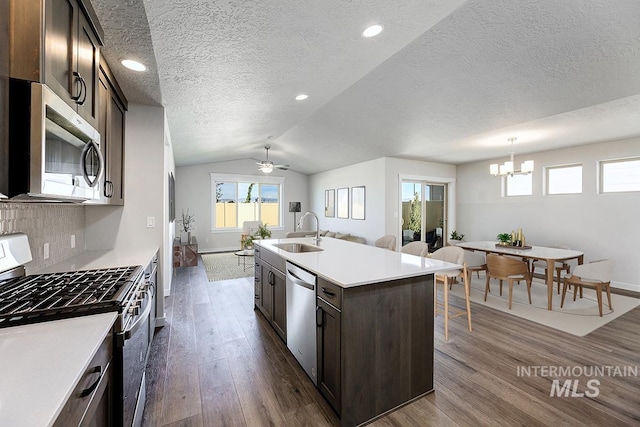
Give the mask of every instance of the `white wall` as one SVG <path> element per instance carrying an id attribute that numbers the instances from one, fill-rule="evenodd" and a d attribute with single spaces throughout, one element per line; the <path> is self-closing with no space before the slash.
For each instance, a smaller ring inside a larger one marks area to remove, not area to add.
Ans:
<path id="1" fill-rule="evenodd" d="M 110 250 L 157 247 L 160 251 L 158 278 L 158 295 L 165 295 L 165 288 L 170 289 L 171 273 L 167 274 L 166 254 L 171 252 L 171 246 L 165 243 L 165 224 L 169 219 L 165 208 L 167 172 L 165 170 L 165 117 L 163 108 L 131 104 L 126 116 L 125 137 L 125 205 L 120 207 L 110 206 L 86 206 L 85 217 L 86 225 L 85 240 L 86 250 Z M 157 225 L 153 228 L 147 228 L 147 217 L 154 217 Z M 164 306 L 159 298 L 158 315 L 161 319 L 164 315 Z"/>
<path id="2" fill-rule="evenodd" d="M 235 250 L 239 249 L 241 232 L 235 231 L 225 231 L 211 232 L 212 197 L 210 173 L 219 173 L 243 175 L 261 175 L 253 159 L 235 161 L 220 162 L 189 166 L 177 167 L 175 172 L 176 186 L 176 220 L 179 220 L 182 210 L 188 210 L 195 218 L 195 231 L 191 233 L 197 237 L 199 253 Z M 294 214 L 288 212 L 288 205 L 290 201 L 301 202 L 303 212 L 308 210 L 308 176 L 296 172 L 276 169 L 269 176 L 284 177 L 285 181 L 283 185 L 284 197 L 283 227 L 276 229 L 272 229 L 272 238 L 284 238 L 287 232 L 294 230 Z M 296 218 L 300 219 L 301 213 L 298 213 Z"/>
<path id="3" fill-rule="evenodd" d="M 165 249 L 162 254 L 163 260 L 162 267 L 164 280 L 164 296 L 170 295 L 171 288 L 173 277 L 173 254 L 172 245 L 175 235 L 175 222 L 169 222 L 169 185 L 168 174 L 171 173 L 175 174 L 175 163 L 171 138 L 167 120 L 165 115 L 164 121 L 165 125 L 164 134 L 164 176 L 165 176 L 163 188 L 163 242 L 165 242 Z"/>
<path id="4" fill-rule="evenodd" d="M 455 183 L 456 166 L 449 165 L 392 158 L 381 158 L 313 175 L 310 178 L 310 193 L 313 197 L 311 204 L 312 210 L 319 214 L 322 229 L 346 233 L 365 238 L 368 244 L 372 244 L 378 238 L 387 234 L 395 235 L 397 239 L 401 241 L 399 236 L 400 180 L 403 175 L 428 179 L 439 182 L 449 181 Z M 365 221 L 324 217 L 324 191 L 328 189 L 335 189 L 362 185 L 366 187 Z M 455 195 L 450 203 L 455 217 Z M 451 189 L 455 192 L 455 184 Z"/>
<path id="5" fill-rule="evenodd" d="M 309 192 L 312 198 L 310 210 L 318 215 L 321 229 L 339 232 L 365 238 L 368 244 L 372 244 L 375 240 L 384 234 L 385 208 L 385 158 L 378 159 L 312 175 L 309 182 Z M 337 188 L 349 188 L 349 196 L 352 187 L 365 185 L 365 220 L 353 220 L 350 213 L 348 219 L 337 218 L 337 205 L 336 209 L 336 217 L 324 217 L 325 197 L 325 190 L 336 189 L 336 205 L 337 203 Z M 307 223 L 307 229 L 316 229 L 312 221 Z"/>
<path id="6" fill-rule="evenodd" d="M 640 138 L 634 138 L 521 156 L 516 152 L 516 162 L 528 159 L 535 160 L 535 169 L 533 177 L 533 196 L 501 197 L 501 178 L 489 175 L 489 164 L 503 161 L 508 157 L 508 153 L 502 158 L 458 166 L 458 183 L 457 230 L 465 234 L 465 240 L 495 240 L 497 234 L 522 228 L 528 243 L 545 246 L 562 244 L 585 253 L 585 262 L 605 258 L 616 259 L 616 268 L 613 286 L 640 291 L 640 252 L 637 248 L 637 243 L 640 239 L 640 227 L 637 222 L 640 211 L 640 193 L 597 194 L 597 161 L 640 155 Z M 543 167 L 570 163 L 583 163 L 583 193 L 574 195 L 543 195 Z"/>

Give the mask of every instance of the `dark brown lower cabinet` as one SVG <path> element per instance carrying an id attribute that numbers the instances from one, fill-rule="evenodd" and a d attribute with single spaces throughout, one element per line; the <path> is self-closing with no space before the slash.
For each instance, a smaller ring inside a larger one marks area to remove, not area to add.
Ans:
<path id="1" fill-rule="evenodd" d="M 112 387 L 113 382 L 112 377 L 111 359 L 113 352 L 113 336 L 110 332 L 105 339 L 72 393 L 55 422 L 53 427 L 80 426 L 113 426 L 115 421 L 112 417 L 113 407 L 112 396 L 113 392 Z"/>
<path id="2" fill-rule="evenodd" d="M 317 297 L 317 305 L 316 318 L 318 327 L 317 332 L 317 371 L 318 387 L 321 393 L 339 415 L 340 413 L 340 401 L 341 371 L 340 367 L 341 361 L 340 356 L 341 342 L 341 312 L 336 308 L 322 299 Z"/>
<path id="3" fill-rule="evenodd" d="M 271 278 L 272 282 L 273 300 L 272 325 L 277 333 L 281 338 L 282 340 L 286 342 L 286 278 L 283 272 L 280 271 L 275 268 L 271 267 L 270 271 L 272 275 Z"/>
<path id="4" fill-rule="evenodd" d="M 319 390 L 339 415 L 342 426 L 356 426 L 367 422 L 412 400 L 433 390 L 433 274 L 423 276 L 346 288 L 330 287 L 331 283 L 319 279 L 316 318 L 317 322 L 318 362 L 318 384 Z M 326 303 L 323 296 L 333 294 L 333 304 Z"/>
<path id="5" fill-rule="evenodd" d="M 283 272 L 285 261 L 279 257 L 274 258 L 272 253 L 266 250 L 256 248 L 255 253 L 255 268 L 254 275 L 256 295 L 255 298 L 255 305 L 263 314 L 283 341 L 286 342 L 286 278 Z M 277 265 L 272 265 L 269 261 L 271 261 Z"/>

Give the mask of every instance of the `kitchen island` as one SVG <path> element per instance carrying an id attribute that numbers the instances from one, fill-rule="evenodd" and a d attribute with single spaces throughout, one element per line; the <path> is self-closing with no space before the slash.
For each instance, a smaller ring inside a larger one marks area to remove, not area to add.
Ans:
<path id="1" fill-rule="evenodd" d="M 433 390 L 433 322 L 434 272 L 461 268 L 458 265 L 332 238 L 325 238 L 317 245 L 309 238 L 256 240 L 256 296 L 255 305 L 265 316 L 283 340 L 287 342 L 287 330 L 302 327 L 288 324 L 287 309 L 290 286 L 284 287 L 287 261 L 317 277 L 315 313 L 317 352 L 317 375 L 305 369 L 320 391 L 338 414 L 343 426 L 354 426 L 368 422 Z M 302 244 L 307 252 L 293 252 L 284 249 L 290 244 Z"/>

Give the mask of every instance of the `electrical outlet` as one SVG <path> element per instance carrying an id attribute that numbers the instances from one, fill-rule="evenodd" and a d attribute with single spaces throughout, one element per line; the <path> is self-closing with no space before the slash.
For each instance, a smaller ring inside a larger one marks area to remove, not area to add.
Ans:
<path id="1" fill-rule="evenodd" d="M 155 227 L 155 217 L 147 217 L 147 228 L 151 228 Z"/>
<path id="2" fill-rule="evenodd" d="M 44 249 L 43 247 L 44 252 L 43 253 L 43 257 L 45 260 L 49 258 L 50 253 L 49 252 L 49 243 L 44 243 Z"/>
<path id="3" fill-rule="evenodd" d="M 71 248 L 75 248 L 75 244 L 76 244 L 75 240 L 75 236 L 73 233 L 71 236 L 70 242 Z"/>

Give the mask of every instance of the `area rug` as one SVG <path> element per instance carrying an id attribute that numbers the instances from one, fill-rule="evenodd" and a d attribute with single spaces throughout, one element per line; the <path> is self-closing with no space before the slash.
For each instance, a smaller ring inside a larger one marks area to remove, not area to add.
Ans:
<path id="1" fill-rule="evenodd" d="M 608 309 L 606 294 L 603 292 L 603 317 L 599 316 L 595 290 L 584 288 L 583 293 L 583 298 L 578 298 L 573 302 L 573 291 L 568 291 L 565 300 L 564 307 L 560 309 L 561 295 L 557 293 L 557 282 L 554 286 L 552 311 L 547 310 L 547 302 L 546 285 L 541 279 L 533 279 L 531 290 L 532 296 L 532 304 L 528 303 L 526 286 L 524 282 L 519 285 L 514 283 L 512 309 L 508 310 L 508 283 L 504 281 L 502 297 L 499 293 L 499 280 L 491 280 L 490 292 L 485 303 L 484 299 L 485 277 L 477 278 L 475 275 L 471 282 L 471 301 L 498 310 L 578 336 L 584 336 L 640 305 L 640 299 L 633 298 L 615 294 L 611 294 L 613 310 Z M 451 292 L 456 296 L 464 298 L 464 287 L 460 284 L 455 284 Z"/>
<path id="2" fill-rule="evenodd" d="M 221 253 L 217 253 L 201 254 L 207 277 L 210 282 L 240 278 L 253 276 L 254 272 L 253 266 L 254 262 L 253 256 L 241 257 L 234 255 L 234 252 L 225 252 Z M 244 261 L 246 268 L 242 266 Z"/>

